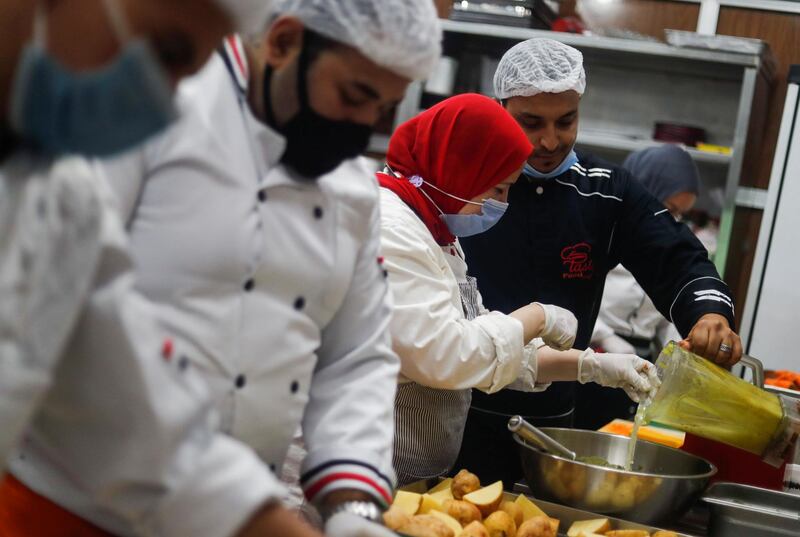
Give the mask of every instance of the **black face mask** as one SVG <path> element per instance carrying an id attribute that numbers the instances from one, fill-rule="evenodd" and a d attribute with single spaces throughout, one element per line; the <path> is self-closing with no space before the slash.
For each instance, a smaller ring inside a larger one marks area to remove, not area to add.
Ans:
<path id="1" fill-rule="evenodd" d="M 369 126 L 347 121 L 331 120 L 317 113 L 309 103 L 307 82 L 309 38 L 310 34 L 306 32 L 304 44 L 298 62 L 298 97 L 301 109 L 285 124 L 279 127 L 275 122 L 270 95 L 270 82 L 272 75 L 272 68 L 268 65 L 265 71 L 263 89 L 267 123 L 285 137 L 287 145 L 281 161 L 304 179 L 314 180 L 338 167 L 344 160 L 356 157 L 366 151 L 373 128 Z"/>

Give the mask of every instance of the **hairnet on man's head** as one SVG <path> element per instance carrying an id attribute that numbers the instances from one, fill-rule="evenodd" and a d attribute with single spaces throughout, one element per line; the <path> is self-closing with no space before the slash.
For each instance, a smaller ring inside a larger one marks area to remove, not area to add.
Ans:
<path id="1" fill-rule="evenodd" d="M 291 15 L 301 20 L 305 27 L 328 38 L 352 47 L 378 65 L 410 79 L 423 79 L 430 75 L 441 54 L 442 29 L 432 0 L 275 0 L 275 15 Z"/>
<path id="2" fill-rule="evenodd" d="M 240 32 L 245 35 L 252 35 L 263 31 L 266 24 L 273 9 L 274 0 L 213 0 L 230 15 L 235 25 L 236 31 Z"/>
<path id="3" fill-rule="evenodd" d="M 574 48 L 554 40 L 545 38 L 534 38 L 517 44 L 506 52 L 500 61 L 494 76 L 495 98 L 502 99 L 519 96 L 526 97 L 544 93 L 562 93 L 568 91 L 574 91 L 583 96 L 586 84 L 582 53 Z"/>

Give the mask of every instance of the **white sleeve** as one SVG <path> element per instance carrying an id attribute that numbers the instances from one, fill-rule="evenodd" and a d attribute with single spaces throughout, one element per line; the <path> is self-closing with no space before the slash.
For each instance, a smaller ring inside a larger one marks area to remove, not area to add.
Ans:
<path id="1" fill-rule="evenodd" d="M 310 392 L 310 401 L 303 420 L 303 431 L 308 451 L 302 470 L 301 484 L 308 499 L 313 502 L 335 489 L 347 488 L 363 490 L 385 505 L 390 503 L 395 479 L 391 461 L 392 442 L 394 430 L 393 408 L 399 370 L 399 359 L 392 349 L 389 328 L 391 313 L 391 302 L 383 268 L 379 259 L 379 226 L 378 205 L 376 202 L 368 225 L 370 232 L 358 255 L 352 280 L 344 301 L 331 322 L 323 331 L 318 364 L 313 376 Z"/>
<path id="2" fill-rule="evenodd" d="M 382 250 L 395 303 L 392 324 L 393 345 L 401 360 L 401 372 L 406 378 L 428 387 L 456 390 L 475 387 L 491 393 L 499 390 L 517 379 L 530 357 L 523 352 L 523 328 L 520 321 L 498 312 L 491 312 L 469 321 L 464 316 L 460 303 L 454 303 L 451 289 L 455 282 L 448 286 L 447 274 L 436 261 L 431 244 L 411 227 L 394 222 L 383 222 L 382 227 Z"/>
<path id="3" fill-rule="evenodd" d="M 660 345 L 665 346 L 670 341 L 681 341 L 682 337 L 673 323 L 671 323 L 667 318 L 662 318 L 657 325 L 655 337 Z"/>
<path id="4" fill-rule="evenodd" d="M 125 527 L 146 536 L 189 535 L 200 537 L 227 537 L 234 534 L 262 505 L 283 495 L 283 488 L 247 447 L 216 432 L 216 420 L 205 384 L 191 368 L 191 348 L 177 340 L 169 353 L 168 336 L 155 323 L 160 311 L 135 292 L 126 239 L 116 212 L 108 205 L 103 217 L 104 247 L 89 297 L 51 386 L 29 430 L 25 447 L 35 456 L 15 458 L 12 471 L 26 483 L 37 478 L 50 486 L 34 488 L 69 508 L 91 522 L 112 515 L 113 520 Z"/>
<path id="5" fill-rule="evenodd" d="M 78 319 L 95 270 L 100 249 L 101 207 L 98 196 L 86 178 L 91 175 L 88 162 L 77 158 L 63 158 L 52 163 L 28 157 L 17 160 L 13 158 L 0 169 L 0 317 L 0 474 L 6 464 L 10 450 L 14 447 L 50 384 L 65 344 Z"/>
<path id="6" fill-rule="evenodd" d="M 599 345 L 603 340 L 614 335 L 615 335 L 613 329 L 598 316 L 593 331 L 591 338 L 591 343 L 595 345 Z M 602 311 L 602 305 L 601 308 Z"/>

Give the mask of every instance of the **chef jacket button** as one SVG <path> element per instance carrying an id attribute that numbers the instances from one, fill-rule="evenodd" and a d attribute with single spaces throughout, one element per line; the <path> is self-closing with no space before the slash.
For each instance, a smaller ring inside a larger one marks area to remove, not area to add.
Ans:
<path id="1" fill-rule="evenodd" d="M 276 471 L 276 465 L 274 464 L 269 464 L 269 468 L 271 472 L 275 473 Z"/>
<path id="2" fill-rule="evenodd" d="M 235 380 L 235 386 L 239 389 L 240 389 L 244 387 L 246 383 L 246 379 L 245 375 L 242 374 L 238 374 Z"/>
<path id="3" fill-rule="evenodd" d="M 295 381 L 292 382 L 290 386 L 291 393 L 297 393 L 297 392 L 299 389 L 299 382 L 295 380 Z"/>
<path id="4" fill-rule="evenodd" d="M 244 290 L 249 292 L 250 291 L 254 288 L 255 284 L 254 280 L 251 278 L 244 283 Z"/>
<path id="5" fill-rule="evenodd" d="M 261 202 L 265 202 L 267 199 L 267 194 L 266 189 L 260 189 L 258 192 L 258 200 Z"/>
<path id="6" fill-rule="evenodd" d="M 536 191 L 537 194 L 539 195 L 543 194 L 544 190 L 542 186 L 537 186 Z"/>
<path id="7" fill-rule="evenodd" d="M 317 219 L 322 219 L 324 212 L 321 206 L 316 206 L 313 211 L 314 217 Z"/>
<path id="8" fill-rule="evenodd" d="M 294 303 L 294 308 L 297 310 L 301 310 L 304 308 L 305 304 L 305 299 L 301 296 L 302 297 L 297 297 L 297 298 Z"/>
<path id="9" fill-rule="evenodd" d="M 183 371 L 187 369 L 190 363 L 188 358 L 185 356 L 181 356 L 178 362 L 178 367 L 180 371 Z"/>

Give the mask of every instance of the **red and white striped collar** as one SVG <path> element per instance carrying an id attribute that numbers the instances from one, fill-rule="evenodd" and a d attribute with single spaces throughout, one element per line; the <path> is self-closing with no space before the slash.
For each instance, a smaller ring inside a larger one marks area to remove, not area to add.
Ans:
<path id="1" fill-rule="evenodd" d="M 226 55 L 227 63 L 234 79 L 242 92 L 246 95 L 249 82 L 249 69 L 243 43 L 240 37 L 236 34 L 231 34 L 224 39 L 223 44 L 224 54 Z"/>

